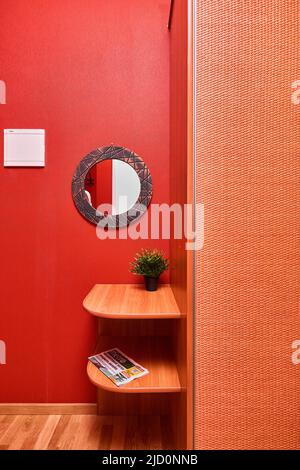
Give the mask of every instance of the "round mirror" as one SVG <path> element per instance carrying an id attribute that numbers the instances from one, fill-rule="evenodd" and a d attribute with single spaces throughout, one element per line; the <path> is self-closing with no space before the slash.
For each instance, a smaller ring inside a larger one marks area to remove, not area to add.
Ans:
<path id="1" fill-rule="evenodd" d="M 74 203 L 81 214 L 92 223 L 97 224 L 104 219 L 108 222 L 108 227 L 118 227 L 127 225 L 144 213 L 151 200 L 152 192 L 152 180 L 150 172 L 141 158 L 132 151 L 123 147 L 113 146 L 97 148 L 82 159 L 75 172 L 72 182 L 72 192 Z"/>
<path id="2" fill-rule="evenodd" d="M 128 212 L 135 204 L 138 200 L 141 188 L 141 184 L 137 173 L 129 164 L 117 159 L 109 159 L 101 162 L 93 166 L 89 171 L 85 179 L 85 191 L 89 199 L 90 204 L 96 209 L 102 205 L 107 205 L 108 212 L 113 215 L 117 215 Z"/>

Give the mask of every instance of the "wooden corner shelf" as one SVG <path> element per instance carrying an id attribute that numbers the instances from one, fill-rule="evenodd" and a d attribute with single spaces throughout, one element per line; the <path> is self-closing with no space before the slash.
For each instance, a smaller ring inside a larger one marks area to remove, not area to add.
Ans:
<path id="1" fill-rule="evenodd" d="M 181 388 L 176 363 L 172 355 L 172 349 L 169 337 L 115 337 L 100 337 L 98 343 L 96 353 L 117 347 L 123 352 L 149 370 L 148 374 L 125 385 L 118 387 L 102 373 L 98 370 L 96 366 L 89 362 L 87 368 L 88 377 L 95 386 L 111 392 L 122 393 L 159 393 L 180 392 Z"/>
<path id="2" fill-rule="evenodd" d="M 142 284 L 96 284 L 83 301 L 84 308 L 90 313 L 98 317 L 114 319 L 159 319 L 178 318 L 182 317 L 170 285 L 166 284 L 161 284 L 155 292 L 147 292 Z"/>

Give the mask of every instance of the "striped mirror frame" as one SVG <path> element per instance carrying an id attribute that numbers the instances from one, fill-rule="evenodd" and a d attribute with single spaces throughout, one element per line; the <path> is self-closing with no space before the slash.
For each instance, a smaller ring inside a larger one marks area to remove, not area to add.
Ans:
<path id="1" fill-rule="evenodd" d="M 106 222 L 102 225 L 109 228 L 114 228 L 123 227 L 138 219 L 147 209 L 150 203 L 152 196 L 152 179 L 150 171 L 140 156 L 131 150 L 120 146 L 111 145 L 95 149 L 85 156 L 80 162 L 75 171 L 72 181 L 72 196 L 76 207 L 83 217 L 90 222 L 96 225 L 101 221 Z M 85 180 L 88 173 L 92 167 L 101 162 L 107 160 L 112 160 L 114 159 L 122 161 L 130 165 L 135 171 L 139 178 L 141 187 L 139 196 L 134 206 L 126 212 L 116 215 L 107 215 L 99 213 L 89 202 L 85 189 Z"/>

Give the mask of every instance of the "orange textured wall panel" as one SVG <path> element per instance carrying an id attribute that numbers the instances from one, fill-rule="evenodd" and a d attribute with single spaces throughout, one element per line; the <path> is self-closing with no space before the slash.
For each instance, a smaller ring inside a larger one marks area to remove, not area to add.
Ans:
<path id="1" fill-rule="evenodd" d="M 300 337 L 299 293 L 300 284 L 300 105 L 293 104 L 291 84 L 300 77 L 299 8 L 297 0 L 251 0 L 197 1 L 196 47 L 197 51 L 196 77 L 197 135 L 196 147 L 197 157 L 196 197 L 205 207 L 205 240 L 203 250 L 197 253 L 196 338 L 196 373 L 195 448 L 203 449 L 300 449 L 300 400 L 299 396 L 300 366 L 292 363 L 292 342 Z"/>

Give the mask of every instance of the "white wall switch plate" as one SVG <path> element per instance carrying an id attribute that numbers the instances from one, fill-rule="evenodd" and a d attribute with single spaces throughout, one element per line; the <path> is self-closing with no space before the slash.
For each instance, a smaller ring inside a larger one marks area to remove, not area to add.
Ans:
<path id="1" fill-rule="evenodd" d="M 4 166 L 21 167 L 45 167 L 45 130 L 41 129 L 4 129 Z"/>

